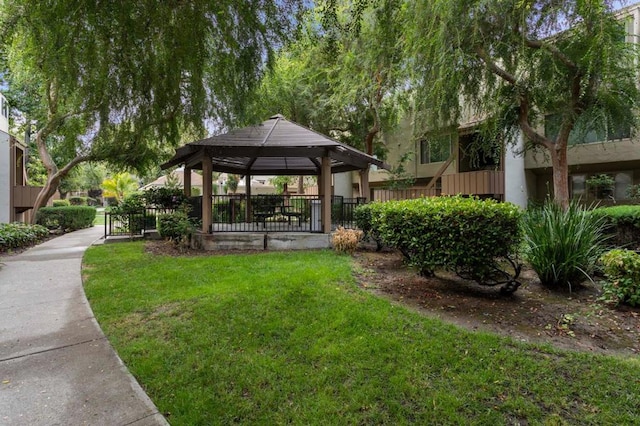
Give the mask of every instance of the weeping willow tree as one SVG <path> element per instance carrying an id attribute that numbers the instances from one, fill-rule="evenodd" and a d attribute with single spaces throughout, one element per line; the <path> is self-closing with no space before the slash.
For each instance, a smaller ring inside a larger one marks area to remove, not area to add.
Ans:
<path id="1" fill-rule="evenodd" d="M 34 128 L 33 134 L 39 155 L 47 171 L 47 180 L 35 203 L 35 209 L 45 205 L 62 180 L 79 162 L 104 160 L 117 167 L 141 170 L 153 163 L 178 141 L 181 129 L 202 126 L 203 120 L 212 120 L 226 125 L 243 116 L 243 100 L 259 79 L 265 64 L 272 58 L 272 46 L 279 44 L 289 34 L 303 2 L 298 0 L 240 2 L 229 0 L 206 0 L 154 2 L 145 1 L 99 2 L 5 0 L 0 5 L 0 39 L 1 75 L 9 89 L 9 97 L 13 105 L 23 111 Z"/>
<path id="2" fill-rule="evenodd" d="M 400 44 L 402 40 L 402 0 L 353 1 L 349 0 L 319 0 L 314 11 L 305 15 L 299 37 L 277 53 L 274 69 L 264 78 L 255 102 L 257 111 L 263 114 L 270 108 L 275 108 L 288 117 L 315 130 L 332 135 L 341 141 L 364 151 L 369 154 L 385 155 L 385 148 L 380 137 L 382 131 L 393 127 L 404 104 L 404 85 L 406 81 Z"/>
<path id="3" fill-rule="evenodd" d="M 615 16 L 611 2 L 600 0 L 563 1 L 481 0 L 410 0 L 405 5 L 406 27 L 406 52 L 414 77 L 412 85 L 418 89 L 417 103 L 431 127 L 455 125 L 466 116 L 487 117 L 482 130 L 490 136 L 501 135 L 507 139 L 517 130 L 523 133 L 530 147 L 538 147 L 547 152 L 553 168 L 554 200 L 566 208 L 569 198 L 567 150 L 571 138 L 592 131 L 598 132 L 604 140 L 621 129 L 634 129 L 637 125 L 636 113 L 639 101 L 637 82 L 637 51 L 625 29 L 625 21 Z M 554 116 L 555 131 L 545 132 L 545 116 Z"/>

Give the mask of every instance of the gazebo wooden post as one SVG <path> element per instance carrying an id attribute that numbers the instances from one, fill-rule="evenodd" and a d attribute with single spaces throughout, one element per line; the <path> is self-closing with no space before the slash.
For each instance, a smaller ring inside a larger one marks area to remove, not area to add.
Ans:
<path id="1" fill-rule="evenodd" d="M 203 182 L 202 215 L 202 233 L 209 233 L 212 223 L 212 178 L 213 166 L 211 157 L 205 154 L 202 160 Z"/>
<path id="2" fill-rule="evenodd" d="M 370 198 L 369 177 L 369 169 L 368 167 L 365 169 L 363 169 L 359 171 L 360 183 L 360 196 L 366 198 L 368 202 Z"/>
<path id="3" fill-rule="evenodd" d="M 184 195 L 187 197 L 191 197 L 191 169 L 186 167 L 184 168 L 183 181 L 183 187 Z"/>
<path id="4" fill-rule="evenodd" d="M 321 218 L 323 233 L 331 233 L 331 162 L 329 157 L 324 156 L 322 159 L 320 179 L 321 183 L 320 187 L 321 201 Z"/>
<path id="5" fill-rule="evenodd" d="M 248 172 L 245 177 L 246 198 L 245 209 L 245 220 L 247 224 L 252 222 L 251 212 L 252 214 L 251 197 L 251 176 Z"/>

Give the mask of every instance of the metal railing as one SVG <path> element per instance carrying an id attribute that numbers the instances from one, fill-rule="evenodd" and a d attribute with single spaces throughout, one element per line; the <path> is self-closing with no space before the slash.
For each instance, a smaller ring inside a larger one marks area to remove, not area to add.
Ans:
<path id="1" fill-rule="evenodd" d="M 159 215 L 163 214 L 174 213 L 174 209 L 146 208 L 142 211 L 134 213 L 119 213 L 105 212 L 105 237 L 112 236 L 127 236 L 134 237 L 144 235 L 145 232 L 157 230 L 157 220 Z"/>
<path id="2" fill-rule="evenodd" d="M 256 195 L 247 200 L 245 193 L 235 195 L 212 195 L 212 232 L 322 232 L 321 213 L 321 198 L 316 195 Z M 139 213 L 119 213 L 105 212 L 105 236 L 128 236 L 132 238 L 157 229 L 158 215 L 172 213 L 173 209 L 147 208 Z M 347 228 L 355 228 L 354 210 L 357 206 L 366 202 L 366 198 L 347 198 L 333 195 L 331 202 L 331 214 L 332 230 L 340 226 Z M 190 216 L 197 221 L 201 219 L 201 197 L 193 197 L 190 201 L 191 205 Z"/>
<path id="3" fill-rule="evenodd" d="M 272 194 L 251 196 L 249 200 L 245 194 L 238 194 L 234 195 L 216 195 L 212 197 L 212 232 L 321 232 L 319 203 L 321 199 L 317 196 L 299 195 L 293 196 Z"/>
<path id="4" fill-rule="evenodd" d="M 321 215 L 321 198 L 316 195 L 256 195 L 251 197 L 247 209 L 247 198 L 245 194 L 235 195 L 217 195 L 212 197 L 212 232 L 317 232 L 322 232 Z M 363 198 L 348 198 L 332 196 L 331 218 L 333 230 L 340 226 L 347 228 L 355 227 L 353 211 L 356 206 L 367 201 Z"/>

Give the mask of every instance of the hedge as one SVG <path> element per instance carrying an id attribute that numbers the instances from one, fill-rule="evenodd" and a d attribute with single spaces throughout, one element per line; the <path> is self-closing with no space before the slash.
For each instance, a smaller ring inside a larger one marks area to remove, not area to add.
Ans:
<path id="1" fill-rule="evenodd" d="M 96 208 L 85 206 L 67 206 L 65 207 L 44 207 L 39 209 L 36 216 L 36 223 L 44 226 L 49 229 L 60 229 L 64 231 L 71 231 L 85 228 L 93 226 L 96 214 Z"/>
<path id="2" fill-rule="evenodd" d="M 356 226 L 364 232 L 364 238 L 372 239 L 376 244 L 376 251 L 380 251 L 382 249 L 383 243 L 381 238 L 376 229 L 373 228 L 372 217 L 378 203 L 370 203 L 357 206 L 354 210 L 354 218 Z"/>
<path id="3" fill-rule="evenodd" d="M 591 214 L 600 217 L 604 218 L 607 228 L 607 232 L 612 236 L 608 242 L 618 247 L 626 247 L 631 246 L 636 249 L 640 244 L 640 205 L 619 205 L 621 206 L 603 207 L 592 210 Z"/>
<path id="4" fill-rule="evenodd" d="M 55 207 L 66 207 L 71 205 L 69 200 L 65 199 L 59 199 L 57 200 L 53 200 L 52 202 L 52 206 Z"/>
<path id="5" fill-rule="evenodd" d="M 508 278 L 507 273 L 501 270 L 498 262 L 500 258 L 511 259 L 522 239 L 520 224 L 522 212 L 517 206 L 508 203 L 457 196 L 373 203 L 369 206 L 371 217 L 371 233 L 379 237 L 384 243 L 401 251 L 410 264 L 418 268 L 422 275 L 431 275 L 439 268 L 456 272 L 483 284 L 510 284 L 504 291 L 514 291 L 520 283 L 514 282 L 519 272 L 519 265 L 513 264 L 515 277 Z"/>
<path id="6" fill-rule="evenodd" d="M 97 200 L 93 198 L 85 196 L 71 196 L 70 198 L 69 196 L 69 201 L 70 205 L 79 206 L 87 205 L 91 206 L 96 205 L 98 204 Z"/>
<path id="7" fill-rule="evenodd" d="M 16 249 L 30 246 L 38 242 L 50 234 L 49 233 L 48 229 L 40 225 L 33 225 L 15 222 L 17 223 L 0 223 L 0 252 L 4 252 L 12 249 Z"/>

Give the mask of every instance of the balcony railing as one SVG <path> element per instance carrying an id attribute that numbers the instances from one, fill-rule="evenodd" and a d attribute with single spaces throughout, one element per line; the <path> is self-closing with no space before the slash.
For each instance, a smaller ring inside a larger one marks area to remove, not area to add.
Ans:
<path id="1" fill-rule="evenodd" d="M 472 195 L 483 195 L 504 196 L 504 171 L 499 171 L 483 170 L 481 171 L 465 172 L 446 175 L 442 175 L 442 195 L 455 195 L 459 194 Z"/>
<path id="2" fill-rule="evenodd" d="M 13 207 L 16 208 L 25 209 L 32 208 L 38 195 L 42 189 L 42 187 L 32 186 L 13 186 Z"/>

